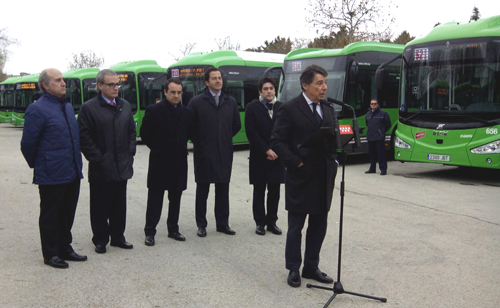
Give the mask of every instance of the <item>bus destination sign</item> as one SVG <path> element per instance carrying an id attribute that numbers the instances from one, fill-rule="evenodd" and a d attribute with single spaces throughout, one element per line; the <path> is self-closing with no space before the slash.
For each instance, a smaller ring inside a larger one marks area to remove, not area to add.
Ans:
<path id="1" fill-rule="evenodd" d="M 180 78 L 195 77 L 202 77 L 204 76 L 205 68 L 201 67 L 196 67 L 192 68 L 186 68 L 180 69 L 179 76 Z"/>
<path id="2" fill-rule="evenodd" d="M 32 90 L 36 89 L 36 83 L 22 83 L 17 85 L 17 89 L 26 90 Z"/>

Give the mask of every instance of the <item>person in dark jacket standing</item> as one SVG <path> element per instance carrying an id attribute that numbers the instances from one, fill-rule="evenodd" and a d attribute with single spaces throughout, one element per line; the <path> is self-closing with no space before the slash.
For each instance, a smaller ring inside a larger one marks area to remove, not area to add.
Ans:
<path id="1" fill-rule="evenodd" d="M 111 236 L 111 245 L 130 250 L 134 246 L 126 241 L 124 235 L 126 224 L 126 196 L 127 180 L 133 176 L 133 163 L 136 150 L 136 136 L 135 125 L 130 104 L 125 100 L 118 98 L 119 78 L 113 70 L 104 69 L 98 73 L 96 79 L 99 92 L 98 96 L 84 103 L 79 112 L 78 120 L 80 131 L 81 151 L 89 162 L 88 174 L 90 190 L 90 215 L 93 234 L 93 241 L 96 253 L 105 253 L 107 244 Z"/>
<path id="2" fill-rule="evenodd" d="M 180 233 L 178 223 L 182 192 L 187 188 L 187 173 L 188 167 L 187 158 L 188 154 L 187 143 L 190 138 L 192 127 L 192 112 L 180 103 L 182 98 L 182 82 L 177 78 L 170 78 L 165 82 L 164 93 L 166 98 L 159 103 L 151 105 L 146 108 L 140 132 L 142 141 L 150 148 L 149 163 L 147 184 L 148 192 L 145 232 L 146 237 L 145 244 L 149 246 L 155 246 L 156 227 L 161 217 L 165 190 L 168 190 L 169 205 L 167 223 L 168 237 L 181 241 L 185 241 L 185 237 Z"/>
<path id="3" fill-rule="evenodd" d="M 372 99 L 370 103 L 370 110 L 365 117 L 368 130 L 367 133 L 367 139 L 369 147 L 370 167 L 365 173 L 376 173 L 376 163 L 379 162 L 380 175 L 387 175 L 387 160 L 385 150 L 385 138 L 386 132 L 391 128 L 391 123 L 389 115 L 384 111 L 380 107 L 377 99 Z"/>
<path id="4" fill-rule="evenodd" d="M 21 150 L 30 168 L 34 168 L 34 176 L 33 183 L 39 185 L 40 203 L 39 225 L 44 263 L 55 268 L 66 268 L 70 265 L 64 260 L 75 261 L 86 261 L 87 257 L 76 253 L 71 246 L 72 240 L 71 230 L 74 220 L 80 189 L 80 182 L 83 177 L 82 170 L 82 159 L 80 150 L 78 126 L 72 107 L 65 98 L 66 86 L 60 71 L 56 69 L 47 69 L 42 71 L 39 77 L 39 86 L 44 92 L 41 98 L 27 108 L 25 115 L 25 122 L 21 144 Z"/>
<path id="5" fill-rule="evenodd" d="M 264 228 L 267 224 L 267 230 L 275 234 L 281 234 L 282 232 L 276 224 L 278 218 L 277 214 L 280 197 L 280 186 L 284 181 L 284 165 L 275 152 L 271 149 L 270 140 L 277 113 L 282 103 L 276 100 L 275 93 L 275 82 L 270 78 L 265 77 L 258 81 L 259 93 L 259 99 L 255 99 L 251 103 L 247 105 L 245 115 L 245 124 L 246 132 L 250 145 L 249 172 L 249 178 L 250 182 L 253 186 L 253 216 L 256 223 L 256 234 L 261 235 L 265 235 L 265 230 Z M 266 185 L 268 190 L 267 199 L 267 215 L 265 209 L 265 197 Z"/>
<path id="6" fill-rule="evenodd" d="M 299 287 L 301 283 L 299 271 L 302 262 L 301 247 L 302 231 L 307 215 L 308 220 L 302 277 L 312 279 L 325 283 L 333 283 L 333 279 L 329 277 L 318 268 L 320 251 L 326 234 L 328 213 L 330 209 L 337 169 L 336 154 L 333 144 L 323 144 L 305 148 L 301 146 L 322 127 L 334 127 L 335 112 L 332 106 L 323 101 L 326 95 L 327 87 L 327 71 L 316 65 L 311 65 L 304 70 L 299 78 L 303 92 L 297 97 L 283 104 L 279 111 L 271 138 L 271 147 L 286 164 L 285 193 L 285 205 L 288 212 L 288 228 L 285 252 L 286 267 L 289 271 L 287 282 L 291 287 Z"/>
<path id="7" fill-rule="evenodd" d="M 194 119 L 193 147 L 195 180 L 197 184 L 196 191 L 196 221 L 198 228 L 197 236 L 203 237 L 207 235 L 206 231 L 207 221 L 206 217 L 207 205 L 210 183 L 215 183 L 215 207 L 216 231 L 231 235 L 236 234 L 229 226 L 229 184 L 231 176 L 233 157 L 233 149 L 232 138 L 241 128 L 241 122 L 236 100 L 222 90 L 223 83 L 221 71 L 213 67 L 206 70 L 204 76 L 206 87 L 204 92 L 192 98 L 189 103 L 188 108 L 193 111 Z"/>

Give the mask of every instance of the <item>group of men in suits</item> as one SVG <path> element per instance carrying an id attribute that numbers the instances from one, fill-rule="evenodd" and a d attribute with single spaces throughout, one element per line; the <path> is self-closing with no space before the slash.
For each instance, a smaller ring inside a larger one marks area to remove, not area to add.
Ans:
<path id="1" fill-rule="evenodd" d="M 118 97 L 118 77 L 114 71 L 103 70 L 96 76 L 100 95 L 82 105 L 77 124 L 64 99 L 64 81 L 59 71 L 48 70 L 41 81 L 42 88 L 46 90 L 48 103 L 43 100 L 28 107 L 25 130 L 23 134 L 22 150 L 30 166 L 35 168 L 35 183 L 40 185 L 41 208 L 40 227 L 45 264 L 64 269 L 68 266 L 65 260 L 84 261 L 87 257 L 76 254 L 71 247 L 71 228 L 75 213 L 82 167 L 80 149 L 89 161 L 90 207 L 93 238 L 97 253 L 104 253 L 111 237 L 111 245 L 129 249 L 133 247 L 124 237 L 126 209 L 126 186 L 133 173 L 132 165 L 135 152 L 135 126 L 129 104 Z M 305 142 L 322 127 L 333 127 L 335 115 L 333 108 L 323 101 L 327 91 L 327 73 L 322 67 L 311 65 L 303 71 L 300 78 L 302 93 L 297 97 L 283 104 L 275 100 L 276 85 L 272 79 L 264 78 L 259 81 L 259 97 L 247 106 L 245 118 L 247 135 L 250 143 L 249 180 L 254 187 L 252 209 L 258 235 L 265 235 L 265 228 L 275 234 L 283 233 L 276 224 L 281 182 L 285 182 L 285 205 L 288 212 L 288 227 L 285 252 L 286 267 L 289 271 L 288 284 L 293 287 L 301 286 L 299 270 L 302 264 L 301 237 L 306 218 L 308 222 L 302 277 L 330 284 L 334 281 L 319 269 L 319 254 L 325 236 L 337 167 L 335 150 L 323 143 L 305 147 Z M 182 192 L 187 188 L 187 142 L 192 139 L 196 188 L 196 220 L 199 237 L 207 237 L 207 200 L 211 183 L 215 185 L 215 208 L 216 230 L 229 235 L 236 234 L 229 226 L 229 187 L 233 157 L 232 137 L 240 130 L 241 124 L 236 100 L 222 90 L 223 83 L 221 71 L 210 67 L 205 73 L 206 91 L 190 100 L 187 107 L 182 105 L 182 82 L 176 78 L 167 79 L 164 90 L 165 100 L 147 107 L 141 129 L 141 138 L 150 149 L 147 186 L 148 192 L 145 230 L 145 245 L 154 246 L 156 230 L 162 212 L 164 193 L 168 190 L 169 208 L 167 223 L 168 237 L 182 242 L 186 239 L 179 231 L 178 222 Z M 43 128 L 47 121 L 37 120 L 45 109 L 53 110 L 46 117 L 61 113 L 62 121 L 56 117 L 59 135 L 70 141 L 59 148 L 48 143 L 41 149 L 36 148 L 44 137 L 39 135 L 52 133 Z M 63 178 L 49 181 L 36 175 L 51 173 L 61 176 L 61 169 L 45 170 L 49 156 L 55 161 L 54 167 L 64 160 L 68 172 L 63 173 Z M 55 184 L 60 194 L 67 197 L 56 200 L 46 192 Z M 36 153 L 42 153 L 44 157 L 35 157 Z M 74 131 L 79 125 L 79 135 Z"/>

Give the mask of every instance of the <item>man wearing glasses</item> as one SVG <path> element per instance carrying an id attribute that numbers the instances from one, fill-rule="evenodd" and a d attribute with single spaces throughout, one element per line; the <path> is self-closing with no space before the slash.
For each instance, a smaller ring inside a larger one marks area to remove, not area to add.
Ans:
<path id="1" fill-rule="evenodd" d="M 90 190 L 90 215 L 93 234 L 92 240 L 97 253 L 105 253 L 107 245 L 111 237 L 111 245 L 130 250 L 134 246 L 126 241 L 124 235 L 126 223 L 126 196 L 127 180 L 133 176 L 133 162 L 136 149 L 136 136 L 135 125 L 130 104 L 126 101 L 118 97 L 119 89 L 119 80 L 117 75 L 113 70 L 104 69 L 98 73 L 96 79 L 99 92 L 98 96 L 84 103 L 81 108 L 78 119 L 80 134 L 81 151 L 89 162 L 88 175 Z"/>
<path id="2" fill-rule="evenodd" d="M 385 151 L 385 136 L 387 131 L 391 127 L 391 123 L 389 115 L 385 111 L 381 110 L 377 99 L 372 99 L 370 103 L 370 111 L 366 115 L 366 124 L 368 129 L 367 134 L 367 139 L 369 147 L 370 165 L 370 169 L 364 173 L 376 173 L 376 163 L 379 162 L 380 175 L 387 175 L 387 161 Z"/>

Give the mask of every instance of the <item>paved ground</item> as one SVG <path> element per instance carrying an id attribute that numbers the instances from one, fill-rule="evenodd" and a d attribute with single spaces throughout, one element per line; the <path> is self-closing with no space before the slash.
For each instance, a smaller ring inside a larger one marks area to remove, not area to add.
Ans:
<path id="1" fill-rule="evenodd" d="M 248 149 L 236 150 L 230 194 L 231 210 L 230 225 L 238 233 L 234 237 L 215 232 L 212 193 L 209 202 L 207 238 L 197 238 L 194 217 L 194 185 L 191 167 L 188 188 L 182 198 L 180 230 L 187 238 L 187 242 L 177 242 L 167 238 L 164 213 L 154 247 L 145 247 L 143 234 L 146 198 L 147 147 L 139 144 L 135 164 L 135 176 L 129 183 L 126 239 L 136 246 L 130 251 L 108 246 L 108 253 L 97 255 L 91 242 L 88 183 L 83 180 L 79 205 L 73 230 L 75 250 L 90 257 L 86 263 L 70 263 L 70 269 L 57 270 L 43 264 L 37 223 L 39 211 L 38 188 L 32 184 L 32 175 L 19 150 L 22 129 L 0 124 L 0 271 L 0 307 L 318 307 L 322 307 L 332 295 L 331 291 L 305 288 L 305 284 L 312 281 L 303 278 L 303 286 L 295 290 L 286 284 L 287 272 L 284 267 L 284 251 L 285 235 L 256 236 L 251 211 L 251 187 L 248 183 Z M 344 294 L 338 295 L 330 306 L 339 307 L 498 307 L 500 295 L 500 263 L 498 257 L 500 250 L 500 172 L 435 165 L 390 162 L 388 176 L 364 175 L 368 165 L 365 158 L 351 158 L 346 170 L 346 187 L 341 281 L 346 290 L 389 298 L 385 303 Z M 320 267 L 333 277 L 337 277 L 337 261 L 339 206 L 339 191 L 336 187 L 336 194 L 329 217 L 329 229 L 322 251 Z M 286 212 L 281 201 L 278 225 L 286 231 Z"/>

